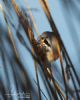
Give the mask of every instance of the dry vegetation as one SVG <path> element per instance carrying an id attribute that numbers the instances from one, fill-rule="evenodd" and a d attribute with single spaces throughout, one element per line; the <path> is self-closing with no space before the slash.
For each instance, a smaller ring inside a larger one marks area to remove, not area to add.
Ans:
<path id="1" fill-rule="evenodd" d="M 16 0 L 10 0 L 12 1 L 7 0 L 3 0 L 4 6 L 5 4 L 6 12 L 1 5 L 0 3 L 0 11 L 2 11 L 6 24 L 7 30 L 6 35 L 1 35 L 0 38 L 0 51 L 3 64 L 4 68 L 4 72 L 6 77 L 7 83 L 6 81 L 7 87 L 6 89 L 6 87 L 4 83 L 2 78 L 0 76 L 0 95 L 2 96 L 3 100 L 7 100 L 9 99 L 7 95 L 4 95 L 8 89 L 9 94 L 11 91 L 9 88 L 10 81 L 8 72 L 6 59 L 8 59 L 8 62 L 12 69 L 14 82 L 15 84 L 16 89 L 17 93 L 19 90 L 28 91 L 26 90 L 34 92 L 35 91 L 33 87 L 29 77 L 26 70 L 25 71 L 24 65 L 21 60 L 16 45 L 15 40 L 13 36 L 14 33 L 12 31 L 10 27 L 12 26 L 16 32 L 16 36 L 20 43 L 29 51 L 31 55 L 34 60 L 34 64 L 36 76 L 36 82 L 34 79 L 34 81 L 37 86 L 38 93 L 35 92 L 33 97 L 31 94 L 30 96 L 32 97 L 29 99 L 33 100 L 34 97 L 37 94 L 39 100 L 42 100 L 42 94 L 45 98 L 45 100 L 47 99 L 47 96 L 43 92 L 41 89 L 39 81 L 40 83 L 40 81 L 38 77 L 38 72 L 42 71 L 42 80 L 43 80 L 46 87 L 46 89 L 49 94 L 49 98 L 52 100 L 59 100 L 59 98 L 62 100 L 66 100 L 73 99 L 73 100 L 77 99 L 79 100 L 80 96 L 79 91 L 80 85 L 80 81 L 79 77 L 76 72 L 75 67 L 72 62 L 65 47 L 58 31 L 56 27 L 53 19 L 50 12 L 47 0 L 39 0 L 44 12 L 51 27 L 53 32 L 57 39 L 59 47 L 58 49 L 60 62 L 61 66 L 63 79 L 64 85 L 64 89 L 61 88 L 59 84 L 56 80 L 52 73 L 51 68 L 50 66 L 48 69 L 47 69 L 45 61 L 45 55 L 43 51 L 42 52 L 42 48 L 38 43 L 34 36 L 34 33 L 32 25 L 36 26 L 34 27 L 37 33 L 39 33 L 35 22 L 31 13 L 31 10 L 29 13 L 30 20 L 28 20 L 28 14 L 25 15 L 25 12 L 20 9 L 15 1 Z M 26 34 L 27 39 L 28 38 L 32 48 L 32 51 L 29 47 L 26 42 L 24 38 L 21 34 L 18 28 L 17 30 L 15 26 L 16 25 L 13 25 L 11 21 L 8 17 L 6 11 L 9 13 L 9 4 L 11 8 L 12 7 L 17 15 L 17 17 L 19 21 L 19 27 L 20 29 L 20 25 L 23 28 Z M 68 85 L 68 78 L 67 80 L 64 69 L 63 58 L 66 66 L 67 72 L 73 84 L 74 88 L 74 90 L 71 89 Z M 4 40 L 5 38 L 7 42 L 12 53 L 12 54 L 10 57 L 4 45 Z M 33 25 L 32 24 L 30 21 L 31 20 L 33 21 Z M 14 98 L 11 96 L 10 100 L 11 100 Z M 5 30 L 4 28 L 3 30 Z M 23 81 L 24 80 L 26 81 Z"/>

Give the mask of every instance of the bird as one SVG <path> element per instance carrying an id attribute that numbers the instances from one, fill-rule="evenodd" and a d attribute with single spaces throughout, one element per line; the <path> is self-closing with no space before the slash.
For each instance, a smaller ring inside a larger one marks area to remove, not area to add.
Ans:
<path id="1" fill-rule="evenodd" d="M 45 72 L 49 75 L 47 76 L 52 76 L 51 63 L 51 62 L 56 61 L 59 57 L 60 59 L 60 51 L 61 51 L 59 42 L 57 36 L 53 33 L 55 32 L 46 31 L 44 32 L 39 36 L 37 40 L 38 44 L 42 49 L 43 54 L 44 52 L 44 57 L 42 58 L 45 58 L 41 61 L 43 62 L 45 66 L 44 67 Z"/>
<path id="2" fill-rule="evenodd" d="M 44 31 L 46 32 L 41 33 L 43 34 L 39 36 L 37 42 L 38 40 L 38 44 L 42 47 L 43 52 L 44 50 L 45 55 L 45 59 L 49 62 L 52 63 L 50 62 L 55 61 L 59 58 L 60 54 L 60 49 L 61 51 L 60 47 L 59 42 L 57 38 L 54 33 L 55 32 Z"/>

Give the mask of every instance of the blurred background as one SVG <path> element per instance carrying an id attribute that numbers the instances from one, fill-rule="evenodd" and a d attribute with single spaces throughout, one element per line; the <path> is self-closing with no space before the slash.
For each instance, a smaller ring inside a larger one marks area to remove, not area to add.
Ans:
<path id="1" fill-rule="evenodd" d="M 16 13 L 12 4 L 11 0 L 0 0 L 0 6 L 2 5 L 2 7 L 6 15 L 6 16 L 8 23 L 8 25 L 6 22 L 2 11 L 0 7 L 0 100 L 38 100 L 39 98 L 39 94 L 37 81 L 36 77 L 35 66 L 38 66 L 38 71 L 37 69 L 39 83 L 41 98 L 41 100 L 53 100 L 50 94 L 52 92 L 48 91 L 48 87 L 45 85 L 44 76 L 39 64 L 37 62 L 35 65 L 35 62 L 31 54 L 28 49 L 25 48 L 20 42 L 16 35 L 17 30 L 19 31 L 22 36 L 23 36 L 26 43 L 30 50 L 32 50 L 32 48 L 23 28 L 19 21 L 18 17 Z M 44 1 L 48 1 L 49 9 L 55 24 L 67 51 L 70 58 L 73 64 L 78 77 L 80 76 L 80 53 L 79 55 L 80 49 L 80 1 L 78 0 L 46 0 Z M 19 8 L 25 16 L 28 15 L 29 21 L 34 33 L 35 39 L 37 39 L 39 35 L 40 35 L 45 31 L 52 31 L 52 30 L 42 7 L 40 3 L 41 0 L 15 0 L 15 1 Z M 51 68 L 53 72 L 53 74 L 55 78 L 64 93 L 64 85 L 63 80 L 60 63 L 59 64 L 59 60 L 54 61 L 56 62 L 52 62 L 52 66 Z M 74 89 L 73 83 L 70 78 L 70 80 L 68 80 L 68 84 L 71 90 L 75 90 Z M 77 81 L 75 79 L 75 75 L 73 74 L 75 82 L 77 89 L 79 89 Z M 17 60 L 15 56 L 14 52 L 14 50 L 19 58 L 19 61 Z M 13 47 L 11 41 L 8 39 L 8 35 L 10 35 L 10 39 L 11 38 L 13 43 Z M 8 26 L 9 28 L 12 34 L 8 34 L 8 33 Z M 77 100 L 77 99 L 76 95 L 73 99 L 73 100 Z"/>

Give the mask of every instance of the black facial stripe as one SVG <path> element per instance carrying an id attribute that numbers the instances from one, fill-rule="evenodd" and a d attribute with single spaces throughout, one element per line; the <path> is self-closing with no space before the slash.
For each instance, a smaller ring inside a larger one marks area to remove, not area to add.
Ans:
<path id="1" fill-rule="evenodd" d="M 46 44 L 50 47 L 51 46 L 45 38 L 44 43 Z"/>
<path id="2" fill-rule="evenodd" d="M 45 37 L 41 37 L 42 41 L 44 38 Z"/>

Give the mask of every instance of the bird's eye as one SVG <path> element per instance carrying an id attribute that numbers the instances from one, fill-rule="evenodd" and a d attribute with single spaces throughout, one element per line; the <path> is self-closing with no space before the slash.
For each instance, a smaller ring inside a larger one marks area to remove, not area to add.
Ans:
<path id="1" fill-rule="evenodd" d="M 50 47 L 50 44 L 49 43 L 45 38 L 44 43 Z"/>

